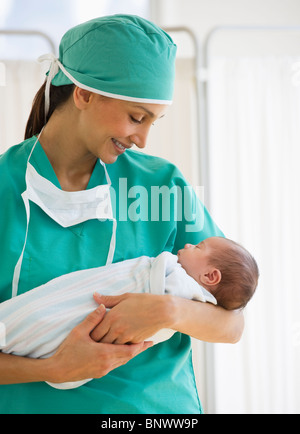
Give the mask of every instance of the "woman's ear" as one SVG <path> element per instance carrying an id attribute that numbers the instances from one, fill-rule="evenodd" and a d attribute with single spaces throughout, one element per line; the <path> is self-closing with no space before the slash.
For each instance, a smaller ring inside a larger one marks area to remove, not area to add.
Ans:
<path id="1" fill-rule="evenodd" d="M 220 270 L 215 268 L 204 274 L 200 276 L 200 281 L 204 284 L 211 286 L 216 285 L 221 282 L 222 275 Z"/>
<path id="2" fill-rule="evenodd" d="M 76 86 L 73 93 L 73 98 L 75 106 L 80 110 L 82 110 L 86 109 L 90 102 L 92 98 L 92 92 L 85 90 Z"/>

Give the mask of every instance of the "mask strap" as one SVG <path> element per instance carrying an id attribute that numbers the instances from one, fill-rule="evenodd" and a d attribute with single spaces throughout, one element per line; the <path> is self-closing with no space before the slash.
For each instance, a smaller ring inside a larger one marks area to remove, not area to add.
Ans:
<path id="1" fill-rule="evenodd" d="M 30 206 L 28 197 L 27 192 L 27 178 L 25 174 L 26 185 L 26 189 L 22 194 L 21 196 L 24 202 L 26 214 L 26 229 L 25 240 L 24 242 L 22 251 L 14 270 L 12 285 L 12 297 L 18 296 L 17 295 L 18 291 L 18 287 L 20 276 L 22 263 L 25 249 L 27 241 L 29 225 L 30 217 Z M 32 148 L 27 161 L 26 168 L 26 174 L 27 172 L 27 167 L 30 159 L 38 141 L 41 135 L 44 128 L 43 128 L 41 132 L 39 134 Z"/>
<path id="2" fill-rule="evenodd" d="M 100 162 L 103 167 L 105 172 L 105 176 L 106 178 L 107 184 L 111 186 L 111 182 L 106 166 L 104 162 L 100 159 L 99 160 Z"/>
<path id="3" fill-rule="evenodd" d="M 27 240 L 29 226 L 30 214 L 30 208 L 29 201 L 27 196 L 27 192 L 25 191 L 21 196 L 24 202 L 26 213 L 27 224 L 26 229 L 25 239 L 22 251 L 18 261 L 15 267 L 12 284 L 12 298 L 18 295 L 18 288 L 21 270 L 22 262 Z"/>
<path id="4" fill-rule="evenodd" d="M 38 142 L 43 131 L 45 127 L 43 127 L 41 131 L 37 137 L 37 138 L 30 152 L 29 156 L 27 160 L 26 167 L 26 171 L 27 169 L 27 168 L 29 161 L 36 146 L 37 142 Z"/>

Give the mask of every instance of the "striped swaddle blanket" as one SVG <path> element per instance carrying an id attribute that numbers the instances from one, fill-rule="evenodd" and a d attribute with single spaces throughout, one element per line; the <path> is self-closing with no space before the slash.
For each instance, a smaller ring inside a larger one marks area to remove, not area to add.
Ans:
<path id="1" fill-rule="evenodd" d="M 152 258 L 144 256 L 105 266 L 92 269 L 78 271 L 56 278 L 45 284 L 0 304 L 0 320 L 2 335 L 5 330 L 5 334 L 0 341 L 0 351 L 9 354 L 34 358 L 47 358 L 54 354 L 60 345 L 74 327 L 84 320 L 87 315 L 98 307 L 92 295 L 97 292 L 103 295 L 118 295 L 129 292 L 163 294 L 167 293 L 204 302 L 208 301 L 216 304 L 214 297 L 194 281 L 183 269 L 177 261 L 177 256 L 165 251 L 156 258 Z M 156 344 L 161 342 L 171 337 L 175 331 L 169 330 L 164 330 L 150 338 Z M 65 383 L 61 385 L 51 385 L 58 388 L 73 388 L 85 383 L 85 382 Z"/>

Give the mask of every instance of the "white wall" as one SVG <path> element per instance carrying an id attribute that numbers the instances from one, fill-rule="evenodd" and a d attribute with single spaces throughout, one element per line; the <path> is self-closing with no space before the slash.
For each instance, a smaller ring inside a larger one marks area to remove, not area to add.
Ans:
<path id="1" fill-rule="evenodd" d="M 208 35 L 216 26 L 300 26 L 300 0 L 184 0 L 153 0 L 154 7 L 153 12 L 155 21 L 163 27 L 185 26 L 191 29 L 196 35 L 202 47 Z M 233 54 L 236 49 L 240 53 L 245 48 L 255 54 L 264 50 L 276 54 L 287 48 L 286 37 L 289 45 L 290 54 L 298 54 L 299 40 L 299 31 L 286 36 L 282 33 L 261 33 L 241 34 L 226 35 L 222 34 L 218 48 L 221 54 Z M 179 41 L 179 53 L 192 52 L 190 47 L 181 37 Z"/>
<path id="2" fill-rule="evenodd" d="M 156 20 L 159 24 L 164 26 L 185 25 L 191 28 L 198 36 L 202 40 L 208 32 L 216 25 L 232 25 L 236 24 L 247 25 L 300 25 L 300 4 L 299 0 L 156 0 Z"/>

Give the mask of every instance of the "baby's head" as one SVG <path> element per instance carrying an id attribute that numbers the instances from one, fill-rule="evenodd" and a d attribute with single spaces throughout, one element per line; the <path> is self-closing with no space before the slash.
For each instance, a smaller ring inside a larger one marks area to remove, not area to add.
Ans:
<path id="1" fill-rule="evenodd" d="M 259 276 L 259 272 L 257 264 L 255 260 L 247 250 L 235 242 L 225 238 L 217 237 L 213 237 L 205 240 L 197 245 L 186 244 L 184 249 L 179 250 L 178 255 L 178 261 L 189 275 L 194 278 L 197 282 L 215 296 L 219 305 L 229 310 L 232 310 L 244 308 L 250 300 L 256 289 Z"/>

